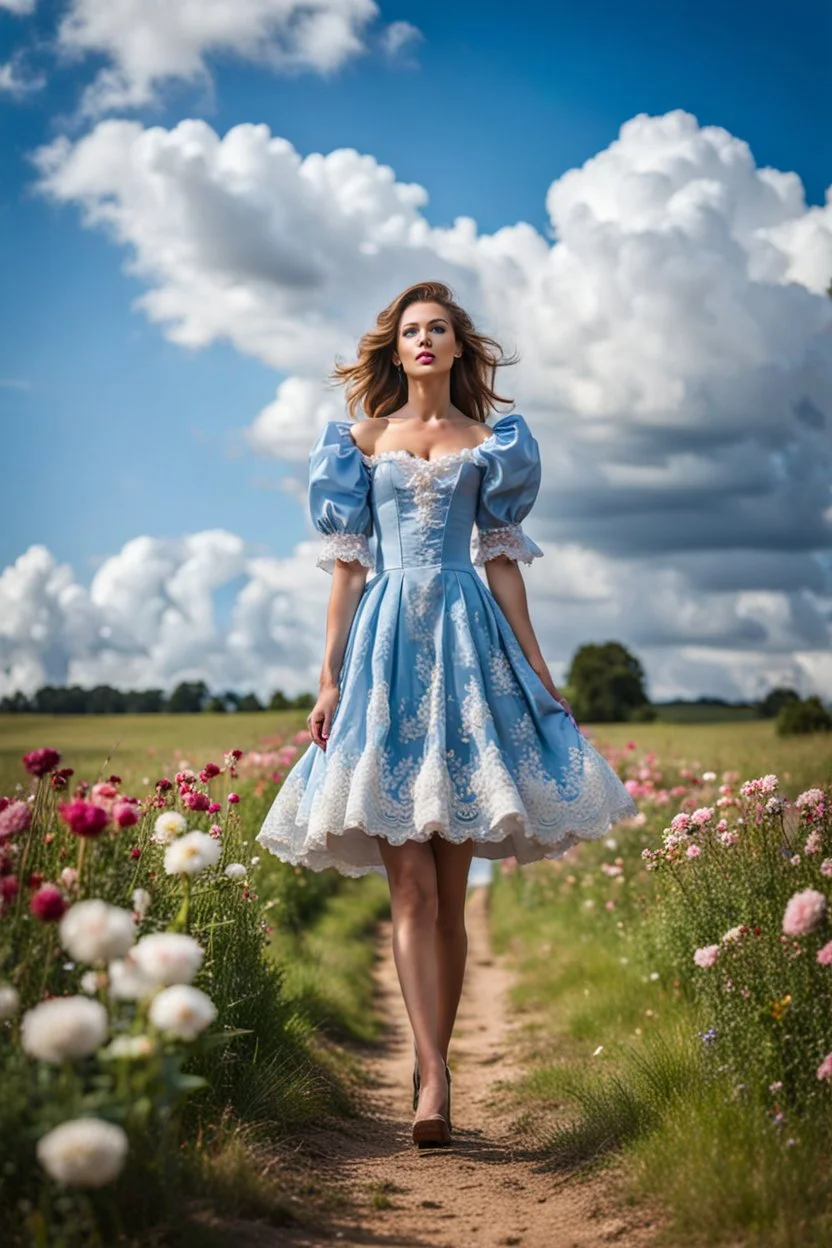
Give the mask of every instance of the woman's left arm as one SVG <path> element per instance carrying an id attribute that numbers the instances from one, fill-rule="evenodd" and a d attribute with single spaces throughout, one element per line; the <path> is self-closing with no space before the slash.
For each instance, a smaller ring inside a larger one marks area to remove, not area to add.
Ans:
<path id="1" fill-rule="evenodd" d="M 547 689 L 568 713 L 572 714 L 568 701 L 557 690 L 543 656 L 530 619 L 524 578 L 516 561 L 502 554 L 486 561 L 484 565 L 489 588 L 511 627 L 529 663 Z"/>

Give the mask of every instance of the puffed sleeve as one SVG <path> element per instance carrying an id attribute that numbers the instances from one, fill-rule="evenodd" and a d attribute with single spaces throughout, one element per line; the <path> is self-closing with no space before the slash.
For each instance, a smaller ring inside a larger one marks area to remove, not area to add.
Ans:
<path id="1" fill-rule="evenodd" d="M 367 539 L 372 533 L 372 514 L 370 504 L 371 477 L 360 450 L 349 433 L 350 421 L 331 420 L 327 423 L 310 450 L 308 500 L 312 522 L 322 537 L 315 565 L 332 575 L 335 560 L 358 561 L 372 570 L 376 564 Z"/>
<path id="2" fill-rule="evenodd" d="M 528 564 L 544 554 L 541 548 L 523 532 L 522 523 L 534 504 L 541 482 L 541 468 L 538 444 L 522 414 L 510 413 L 494 421 L 492 436 L 479 445 L 478 454 L 484 465 L 472 544 L 472 562 L 479 567 L 500 554 Z"/>

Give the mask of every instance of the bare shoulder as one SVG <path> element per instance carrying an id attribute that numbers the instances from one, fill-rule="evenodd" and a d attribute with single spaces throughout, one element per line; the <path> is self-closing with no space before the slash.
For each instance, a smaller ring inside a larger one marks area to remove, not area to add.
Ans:
<path id="1" fill-rule="evenodd" d="M 387 418 L 365 418 L 353 422 L 350 427 L 350 433 L 357 446 L 364 454 L 371 455 L 375 453 L 376 442 L 388 425 Z"/>

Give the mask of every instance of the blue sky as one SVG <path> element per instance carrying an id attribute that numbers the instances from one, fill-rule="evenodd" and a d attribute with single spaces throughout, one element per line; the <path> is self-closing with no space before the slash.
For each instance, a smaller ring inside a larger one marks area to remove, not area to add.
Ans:
<path id="1" fill-rule="evenodd" d="M 431 195 L 424 214 L 436 225 L 470 214 L 485 232 L 523 219 L 545 230 L 545 193 L 550 181 L 607 145 L 630 116 L 682 107 L 706 124 L 719 124 L 749 143 L 758 162 L 799 173 L 811 201 L 820 203 L 831 171 L 818 136 L 829 85 L 828 7 L 819 3 L 666 3 L 654 0 L 616 6 L 596 2 L 514 5 L 506 23 L 504 6 L 384 7 L 384 18 L 412 20 L 426 37 L 410 54 L 417 67 L 364 58 L 349 64 L 327 81 L 312 73 L 285 79 L 252 66 L 213 62 L 214 100 L 185 84 L 167 88 L 168 106 L 133 113 L 146 123 L 170 126 L 185 116 L 204 116 L 220 134 L 239 122 L 263 121 L 305 153 L 349 146 L 391 165 L 399 180 L 420 182 Z M 48 89 L 22 103 L 3 102 L 1 139 L 5 163 L 1 252 L 7 294 L 0 352 L 0 377 L 30 386 L 0 390 L 7 452 L 15 465 L 5 497 L 0 562 L 9 563 L 31 542 L 42 542 L 88 581 L 94 562 L 139 531 L 162 535 L 193 527 L 226 526 L 276 550 L 305 532 L 303 516 L 278 493 L 250 488 L 253 480 L 272 481 L 281 468 L 246 451 L 237 459 L 225 457 L 233 436 L 273 395 L 276 373 L 219 345 L 192 353 L 174 346 L 130 307 L 142 285 L 123 272 L 125 253 L 101 235 L 82 229 L 76 209 L 49 204 L 32 194 L 31 152 L 66 126 L 91 65 L 53 69 Z M 0 12 L 0 60 L 26 40 L 28 22 Z M 45 35 L 53 20 L 46 10 L 35 22 Z"/>
<path id="2" fill-rule="evenodd" d="M 749 143 L 757 165 L 798 173 L 810 204 L 821 204 L 832 175 L 823 142 L 830 74 L 830 8 L 819 0 L 803 3 L 637 0 L 626 7 L 590 0 L 582 3 L 526 3 L 505 5 L 380 6 L 383 22 L 408 21 L 423 35 L 396 58 L 373 52 L 351 59 L 330 76 L 307 72 L 284 75 L 227 56 L 208 56 L 211 89 L 168 81 L 154 106 L 115 114 L 168 129 L 187 117 L 203 117 L 220 135 L 241 122 L 263 122 L 305 154 L 348 146 L 391 166 L 399 182 L 419 182 L 430 194 L 423 214 L 433 227 L 470 215 L 484 234 L 523 220 L 551 238 L 544 199 L 551 182 L 608 147 L 628 118 L 683 109 Z M 27 70 L 48 74 L 46 87 L 19 98 L 0 95 L 3 184 L 0 254 L 6 292 L 0 348 L 0 407 L 7 464 L 0 543 L 0 569 L 34 543 L 44 544 L 86 586 L 98 564 L 138 533 L 161 537 L 221 527 L 240 535 L 251 549 L 282 556 L 310 532 L 302 509 L 275 486 L 288 467 L 247 449 L 240 433 L 273 397 L 282 374 L 224 343 L 192 351 L 172 343 L 131 304 L 147 287 L 124 269 L 131 253 L 98 229 L 84 228 L 78 208 L 37 195 L 31 153 L 63 133 L 74 143 L 96 122 L 77 117 L 81 93 L 105 61 L 94 55 L 69 64 L 52 54 L 55 26 L 64 4 L 39 4 L 32 16 L 17 17 L 0 7 L 0 64 L 25 49 Z M 221 613 L 230 607 L 234 586 L 217 592 Z"/>

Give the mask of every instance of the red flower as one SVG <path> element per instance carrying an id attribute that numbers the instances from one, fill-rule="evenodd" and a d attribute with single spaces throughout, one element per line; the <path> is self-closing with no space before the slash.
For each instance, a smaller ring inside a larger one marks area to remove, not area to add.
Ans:
<path id="1" fill-rule="evenodd" d="M 68 907 L 59 888 L 53 884 L 45 884 L 34 893 L 30 900 L 30 909 L 33 915 L 43 922 L 55 922 L 61 919 Z"/>
<path id="2" fill-rule="evenodd" d="M 44 747 L 22 755 L 21 759 L 27 771 L 34 776 L 41 777 L 51 771 L 60 762 L 61 756 L 59 752 L 49 747 Z"/>
<path id="3" fill-rule="evenodd" d="M 0 877 L 0 898 L 5 903 L 10 901 L 17 896 L 19 889 L 19 885 L 17 877 L 11 873 Z"/>
<path id="4" fill-rule="evenodd" d="M 117 827 L 122 828 L 133 826 L 138 822 L 138 813 L 134 805 L 126 801 L 122 800 L 113 804 L 112 813 L 113 821 Z"/>
<path id="5" fill-rule="evenodd" d="M 31 806 L 27 801 L 14 800 L 0 812 L 0 842 L 8 839 L 28 829 L 31 824 L 32 818 Z"/>
<path id="6" fill-rule="evenodd" d="M 29 888 L 36 889 L 40 887 L 43 882 L 43 874 L 38 872 L 31 872 L 28 877 L 27 881 L 27 885 Z"/>
<path id="7" fill-rule="evenodd" d="M 66 789 L 68 778 L 74 774 L 74 768 L 59 768 L 52 772 L 50 779 L 52 788 L 56 790 Z"/>
<path id="8" fill-rule="evenodd" d="M 211 802 L 208 808 L 208 814 L 215 814 L 221 810 L 221 804 L 218 802 Z"/>
<path id="9" fill-rule="evenodd" d="M 236 793 L 233 792 L 228 794 L 227 799 L 227 803 L 234 805 L 238 804 L 240 800 L 240 796 Z"/>
<path id="10" fill-rule="evenodd" d="M 209 762 L 205 766 L 199 773 L 199 777 L 202 782 L 206 782 L 220 774 L 221 770 L 215 763 Z"/>
<path id="11" fill-rule="evenodd" d="M 140 847 L 132 847 L 130 851 L 130 856 L 132 860 L 138 860 L 141 856 L 142 851 Z"/>
<path id="12" fill-rule="evenodd" d="M 183 805 L 189 809 L 196 811 L 207 811 L 211 804 L 209 797 L 205 794 L 197 791 L 189 790 L 182 795 Z"/>
<path id="13" fill-rule="evenodd" d="M 114 785 L 119 785 L 121 782 L 121 777 L 117 775 L 112 775 L 108 777 L 108 782 Z"/>
<path id="14" fill-rule="evenodd" d="M 109 820 L 108 812 L 98 805 L 84 801 L 80 798 L 69 802 L 58 802 L 58 809 L 60 816 L 73 834 L 86 837 L 97 837 L 102 833 Z"/>
<path id="15" fill-rule="evenodd" d="M 155 786 L 156 790 L 160 793 L 168 791 L 173 787 L 172 781 L 165 777 L 161 777 L 156 783 Z"/>

